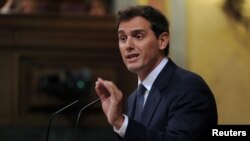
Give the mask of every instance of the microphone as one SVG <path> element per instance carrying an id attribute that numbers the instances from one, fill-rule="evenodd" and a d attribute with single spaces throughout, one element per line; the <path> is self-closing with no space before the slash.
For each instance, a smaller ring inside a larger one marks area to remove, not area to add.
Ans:
<path id="1" fill-rule="evenodd" d="M 57 111 L 51 115 L 48 126 L 46 136 L 46 141 L 50 140 L 49 139 L 50 128 L 51 126 L 52 121 L 56 115 L 57 115 L 61 112 L 75 104 L 79 102 L 79 100 L 76 100 L 74 101 L 62 108 Z"/>
<path id="2" fill-rule="evenodd" d="M 78 126 L 80 117 L 82 112 L 83 111 L 91 106 L 95 104 L 101 100 L 101 98 L 99 98 L 95 100 L 85 106 L 79 111 L 76 123 L 76 125 L 74 133 L 74 141 L 76 141 L 77 133 Z"/>

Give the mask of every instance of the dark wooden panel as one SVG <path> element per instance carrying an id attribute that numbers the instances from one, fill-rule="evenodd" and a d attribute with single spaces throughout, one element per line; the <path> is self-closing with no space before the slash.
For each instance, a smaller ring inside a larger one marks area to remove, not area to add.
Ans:
<path id="1" fill-rule="evenodd" d="M 39 53 L 19 54 L 19 91 L 19 98 L 18 115 L 17 113 L 18 121 L 16 122 L 22 123 L 27 122 L 28 119 L 32 118 L 35 120 L 32 122 L 40 121 L 40 124 L 45 124 L 41 121 L 47 121 L 42 118 L 41 114 L 49 114 L 59 108 L 74 100 L 72 99 L 67 99 L 62 93 L 62 96 L 54 95 L 49 95 L 45 93 L 39 92 L 38 87 L 40 78 L 46 76 L 53 74 L 60 75 L 60 73 L 66 69 L 69 71 L 79 70 L 82 68 L 87 68 L 91 71 L 92 77 L 92 83 L 91 90 L 90 94 L 83 94 L 82 98 L 82 102 L 85 104 L 89 103 L 92 100 L 96 99 L 97 97 L 94 91 L 94 83 L 98 77 L 102 77 L 113 81 L 118 84 L 125 79 L 118 78 L 120 73 L 125 74 L 127 73 L 123 67 L 120 59 L 113 60 L 119 56 L 111 56 L 111 54 L 117 54 L 118 52 L 110 52 L 104 52 L 103 51 L 104 55 L 94 56 L 88 55 L 84 55 L 85 53 L 80 54 L 76 52 L 64 53 L 45 53 L 47 52 Z M 90 114 L 84 118 L 89 118 L 88 116 L 94 116 L 96 119 L 102 112 L 99 104 L 98 107 L 94 108 L 93 109 L 94 114 Z M 75 107 L 74 110 L 79 110 L 80 107 Z M 125 90 L 128 89 L 127 86 L 123 86 Z M 69 94 L 74 95 L 74 92 Z M 106 123 L 104 121 L 100 123 Z M 88 122 L 89 124 L 92 122 Z M 94 124 L 95 122 L 91 123 Z"/>
<path id="2" fill-rule="evenodd" d="M 38 86 L 41 78 L 53 74 L 58 74 L 66 69 L 73 71 L 78 70 L 84 67 L 91 71 L 93 84 L 98 77 L 114 81 L 124 93 L 125 97 L 132 91 L 136 84 L 137 77 L 127 71 L 121 59 L 118 47 L 114 17 L 83 17 L 77 16 L 73 17 L 65 16 L 53 16 L 45 15 L 41 16 L 23 15 L 0 15 L 0 54 L 2 54 L 0 62 L 0 67 L 2 74 L 0 74 L 4 79 L 0 79 L 1 88 L 2 92 L 1 97 L 4 102 L 0 104 L 1 107 L 9 101 L 10 105 L 5 109 L 0 107 L 0 124 L 13 124 L 38 125 L 42 126 L 47 125 L 48 119 L 52 112 L 66 104 L 70 101 L 63 97 L 53 96 L 39 91 Z M 82 125 L 97 126 L 102 127 L 107 126 L 107 122 L 102 112 L 100 105 L 95 105 L 86 115 L 82 121 Z M 57 124 L 71 124 L 75 119 L 76 114 L 79 107 L 74 107 L 72 112 L 68 112 L 63 116 L 59 116 Z M 92 85 L 90 93 L 85 97 L 86 99 L 81 102 L 86 104 L 97 97 L 94 91 L 94 85 Z"/>
<path id="3" fill-rule="evenodd" d="M 83 17 L 77 16 L 73 17 L 65 16 L 53 16 L 45 15 L 41 16 L 27 15 L 0 15 L 0 37 L 2 37 L 0 40 L 0 48 L 8 47 L 12 47 L 23 46 L 35 48 L 39 47 L 47 47 L 52 48 L 54 47 L 59 48 L 63 47 L 68 48 L 89 48 L 98 47 L 113 48 L 117 47 L 117 40 L 115 26 L 114 18 L 110 16 L 111 17 Z"/>

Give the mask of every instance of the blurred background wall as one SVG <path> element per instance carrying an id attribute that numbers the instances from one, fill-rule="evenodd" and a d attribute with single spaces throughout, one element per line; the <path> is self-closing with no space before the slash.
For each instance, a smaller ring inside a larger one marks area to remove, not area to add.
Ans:
<path id="1" fill-rule="evenodd" d="M 250 0 L 236 0 L 232 1 L 226 0 L 211 0 L 207 1 L 203 0 L 190 0 L 186 2 L 187 8 L 186 14 L 187 26 L 186 34 L 187 40 L 187 67 L 203 76 L 211 87 L 215 95 L 218 107 L 219 119 L 219 124 L 250 124 L 250 102 L 249 104 L 250 96 L 250 52 Z"/>
<path id="2" fill-rule="evenodd" d="M 91 72 L 91 81 L 93 82 L 100 76 L 111 80 L 118 84 L 127 96 L 134 88 L 136 84 L 136 76 L 127 72 L 120 57 L 116 35 L 114 13 L 119 9 L 129 5 L 142 4 L 150 4 L 162 11 L 170 20 L 171 43 L 170 56 L 177 64 L 202 76 L 206 81 L 215 95 L 219 117 L 219 124 L 250 124 L 250 86 L 250 39 L 250 0 L 190 0 L 186 1 L 180 0 L 106 0 L 75 0 L 71 1 L 67 0 L 2 0 L 0 4 L 1 8 L 0 21 L 0 125 L 0 140 L 10 141 L 19 140 L 44 140 L 49 116 L 57 109 L 68 103 L 73 97 L 66 94 L 53 96 L 39 91 L 38 84 L 43 76 L 50 76 L 51 82 L 60 82 L 66 82 L 66 76 L 79 76 L 81 68 L 88 68 Z M 79 128 L 79 139 L 96 140 L 111 140 L 115 137 L 102 112 L 98 103 L 81 120 Z M 51 140 L 68 140 L 72 139 L 76 113 L 79 107 L 74 107 L 75 111 L 69 111 L 58 117 L 52 131 Z M 96 98 L 92 85 L 91 89 L 83 102 L 87 103 Z M 74 79 L 79 89 L 83 86 L 85 79 L 81 80 Z M 65 74 L 70 71 L 72 75 Z M 72 92 L 70 88 L 66 92 Z"/>

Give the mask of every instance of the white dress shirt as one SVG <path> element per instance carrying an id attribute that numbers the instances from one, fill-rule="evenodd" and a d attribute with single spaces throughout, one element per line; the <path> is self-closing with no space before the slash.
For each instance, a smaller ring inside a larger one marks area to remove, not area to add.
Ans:
<path id="1" fill-rule="evenodd" d="M 168 62 L 168 58 L 166 56 L 155 69 L 148 74 L 148 75 L 141 83 L 140 79 L 138 77 L 138 86 L 140 83 L 144 84 L 143 85 L 146 89 L 144 96 L 144 105 L 145 105 L 149 92 L 150 91 L 153 84 L 155 80 L 161 71 L 167 63 Z M 120 129 L 115 129 L 114 127 L 114 130 L 119 136 L 124 137 L 128 124 L 129 121 L 127 115 L 124 114 L 125 119 L 123 124 L 122 125 Z"/>

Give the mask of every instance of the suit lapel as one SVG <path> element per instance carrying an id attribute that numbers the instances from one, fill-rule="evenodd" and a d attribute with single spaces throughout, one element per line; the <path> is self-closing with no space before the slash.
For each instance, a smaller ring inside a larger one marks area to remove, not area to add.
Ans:
<path id="1" fill-rule="evenodd" d="M 155 111 L 156 110 L 161 98 L 161 95 L 158 89 L 153 87 L 152 87 L 149 93 L 149 95 L 144 108 L 142 118 L 142 124 L 146 126 L 148 126 Z"/>
<path id="2" fill-rule="evenodd" d="M 149 93 L 149 95 L 145 104 L 145 106 L 143 112 L 142 120 L 142 124 L 146 126 L 149 126 L 151 120 L 160 102 L 161 98 L 163 94 L 163 93 L 160 92 L 165 89 L 168 85 L 171 78 L 176 68 L 176 66 L 169 58 L 169 62 L 167 64 L 160 73 L 157 77 L 153 84 L 153 85 Z M 132 109 L 134 109 L 133 107 Z"/>
<path id="3" fill-rule="evenodd" d="M 128 102 L 128 112 L 127 110 L 128 117 L 134 117 L 134 113 L 135 107 L 134 109 L 135 105 L 136 94 L 136 90 L 133 92 L 132 93 L 129 97 Z"/>

